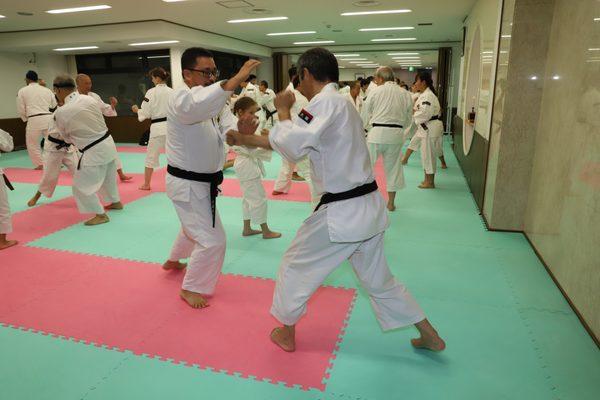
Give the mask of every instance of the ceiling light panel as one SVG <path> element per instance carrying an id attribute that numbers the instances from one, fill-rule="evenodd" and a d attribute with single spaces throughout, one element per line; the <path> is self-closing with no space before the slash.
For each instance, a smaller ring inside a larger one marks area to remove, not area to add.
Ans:
<path id="1" fill-rule="evenodd" d="M 52 49 L 55 51 L 69 51 L 84 50 L 97 49 L 100 47 L 96 46 L 83 46 L 79 47 L 75 47 L 61 48 Z"/>
<path id="2" fill-rule="evenodd" d="M 382 42 L 401 41 L 413 41 L 418 40 L 415 38 L 382 38 L 378 39 L 371 39 L 372 42 Z"/>
<path id="3" fill-rule="evenodd" d="M 413 11 L 409 9 L 399 9 L 397 10 L 383 10 L 375 11 L 353 12 L 346 12 L 341 14 L 341 16 L 351 16 L 372 15 L 390 14 L 409 13 Z"/>
<path id="4" fill-rule="evenodd" d="M 331 40 L 323 40 L 321 41 L 311 41 L 295 42 L 292 44 L 296 45 L 300 45 L 317 44 L 328 44 L 335 43 L 335 41 Z"/>
<path id="5" fill-rule="evenodd" d="M 416 28 L 408 26 L 406 27 L 394 27 L 374 28 L 362 28 L 358 30 L 362 32 L 381 31 L 386 31 L 405 30 L 412 30 Z"/>
<path id="6" fill-rule="evenodd" d="M 313 34 L 317 32 L 315 31 L 300 31 L 296 32 L 288 32 L 272 33 L 268 33 L 267 36 L 277 36 L 294 35 Z"/>
<path id="7" fill-rule="evenodd" d="M 55 9 L 46 11 L 46 13 L 53 14 L 73 13 L 77 12 L 92 11 L 102 10 L 111 8 L 111 6 L 107 5 L 97 5 L 95 6 L 91 6 L 79 7 L 60 9 Z"/>
<path id="8" fill-rule="evenodd" d="M 179 41 L 177 40 L 166 40 L 166 41 L 146 42 L 134 43 L 130 43 L 129 46 L 140 46 L 157 45 L 168 44 L 179 43 Z"/>
<path id="9" fill-rule="evenodd" d="M 259 18 L 241 19 L 229 20 L 228 23 L 241 23 L 258 22 L 275 21 L 286 20 L 289 18 L 287 17 L 284 16 L 280 17 L 271 17 Z"/>

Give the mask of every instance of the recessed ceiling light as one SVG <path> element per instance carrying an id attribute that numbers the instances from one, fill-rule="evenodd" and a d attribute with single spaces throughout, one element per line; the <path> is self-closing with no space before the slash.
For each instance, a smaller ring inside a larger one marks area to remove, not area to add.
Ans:
<path id="1" fill-rule="evenodd" d="M 326 44 L 335 43 L 335 41 L 331 40 L 324 40 L 320 41 L 310 41 L 300 42 L 296 42 L 292 43 L 295 45 L 299 45 L 316 44 Z"/>
<path id="2" fill-rule="evenodd" d="M 531 76 L 530 79 L 531 80 L 537 80 L 538 78 L 538 77 L 534 75 L 535 76 Z"/>
<path id="3" fill-rule="evenodd" d="M 96 6 L 89 6 L 79 7 L 60 9 L 55 9 L 46 11 L 46 13 L 55 14 L 70 13 L 88 11 L 93 11 L 98 10 L 109 9 L 112 7 L 108 5 L 98 5 Z"/>
<path id="4" fill-rule="evenodd" d="M 168 44 L 179 43 L 179 40 L 169 40 L 165 41 L 147 42 L 134 43 L 130 43 L 129 46 L 142 46 L 153 45 Z"/>
<path id="5" fill-rule="evenodd" d="M 415 52 L 399 52 L 395 53 L 388 53 L 386 54 L 392 56 L 399 55 L 418 55 L 421 53 Z"/>
<path id="6" fill-rule="evenodd" d="M 342 13 L 341 16 L 352 16 L 367 15 L 388 14 L 409 13 L 413 11 L 409 9 L 400 9 L 398 10 L 386 10 L 374 11 L 354 12 L 350 12 Z"/>
<path id="7" fill-rule="evenodd" d="M 385 31 L 404 30 L 411 30 L 415 28 L 413 27 L 408 26 L 406 27 L 396 27 L 376 28 L 362 28 L 358 30 L 364 32 L 377 31 Z"/>
<path id="8" fill-rule="evenodd" d="M 81 47 L 74 47 L 64 48 L 60 48 L 52 49 L 55 51 L 67 51 L 84 50 L 97 49 L 100 47 L 96 46 L 83 46 Z"/>
<path id="9" fill-rule="evenodd" d="M 239 23 L 254 22 L 275 21 L 282 20 L 286 20 L 289 18 L 287 17 L 266 17 L 264 18 L 260 18 L 242 19 L 230 20 L 226 22 L 231 23 Z"/>
<path id="10" fill-rule="evenodd" d="M 591 60 L 587 60 L 585 61 L 589 63 L 594 62 L 600 62 L 600 59 L 589 59 Z"/>
<path id="11" fill-rule="evenodd" d="M 511 35 L 509 34 L 505 35 L 501 35 L 502 38 L 511 38 Z"/>
<path id="12" fill-rule="evenodd" d="M 288 32 L 272 33 L 268 33 L 267 36 L 276 36 L 293 35 L 312 34 L 316 33 L 316 31 L 300 31 L 296 32 Z"/>
<path id="13" fill-rule="evenodd" d="M 350 61 L 348 62 L 355 61 L 369 61 L 365 58 L 344 58 L 341 60 L 339 61 Z"/>
<path id="14" fill-rule="evenodd" d="M 359 54 L 352 54 L 348 53 L 346 54 L 334 54 L 335 57 L 357 57 L 361 55 Z"/>
<path id="15" fill-rule="evenodd" d="M 600 17 L 596 17 L 598 18 L 594 18 L 595 23 L 596 22 L 600 21 Z"/>
<path id="16" fill-rule="evenodd" d="M 589 48 L 588 51 L 600 51 L 600 48 Z"/>
<path id="17" fill-rule="evenodd" d="M 482 54 L 492 54 L 495 52 L 491 51 L 483 51 Z"/>
<path id="18" fill-rule="evenodd" d="M 380 39 L 371 39 L 372 42 L 377 42 L 394 41 L 411 41 L 418 40 L 415 38 L 384 38 Z"/>
<path id="19" fill-rule="evenodd" d="M 371 61 L 364 59 L 366 60 L 360 61 L 347 61 L 351 64 L 366 64 L 364 63 L 370 64 L 374 62 L 369 62 Z"/>
<path id="20" fill-rule="evenodd" d="M 399 60 L 408 59 L 406 60 L 415 59 L 420 59 L 420 56 L 396 56 L 391 58 L 394 60 Z"/>
<path id="21" fill-rule="evenodd" d="M 0 19 L 5 18 L 7 18 L 3 15 L 0 15 Z"/>
<path id="22" fill-rule="evenodd" d="M 559 80 L 560 78 L 560 76 L 556 75 L 555 75 L 551 78 L 554 80 Z"/>

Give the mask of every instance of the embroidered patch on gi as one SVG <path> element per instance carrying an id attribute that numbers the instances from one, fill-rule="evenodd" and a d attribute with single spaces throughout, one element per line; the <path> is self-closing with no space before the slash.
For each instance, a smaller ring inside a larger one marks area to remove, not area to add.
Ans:
<path id="1" fill-rule="evenodd" d="M 308 124 L 312 121 L 314 117 L 309 112 L 304 109 L 302 109 L 300 113 L 299 112 L 298 117 Z"/>
<path id="2" fill-rule="evenodd" d="M 143 100 L 143 101 L 148 102 L 149 102 L 149 99 L 145 97 Z"/>
<path id="3" fill-rule="evenodd" d="M 431 105 L 431 103 L 427 101 L 422 102 L 423 105 Z"/>

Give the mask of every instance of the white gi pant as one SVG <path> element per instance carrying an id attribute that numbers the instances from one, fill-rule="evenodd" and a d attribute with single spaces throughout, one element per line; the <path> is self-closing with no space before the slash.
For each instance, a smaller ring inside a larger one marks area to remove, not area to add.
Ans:
<path id="1" fill-rule="evenodd" d="M 8 189 L 5 184 L 4 180 L 2 176 L 2 171 L 0 168 L 0 234 L 7 234 L 12 232 L 12 225 L 10 208 L 8 198 Z"/>
<path id="2" fill-rule="evenodd" d="M 305 313 L 307 302 L 311 296 L 331 272 L 348 258 L 362 286 L 368 291 L 373 308 L 382 330 L 390 330 L 414 324 L 425 319 L 424 313 L 404 285 L 396 280 L 391 273 L 384 255 L 383 232 L 362 242 L 336 243 L 330 241 L 327 219 L 327 206 L 324 206 L 305 221 L 298 231 L 296 236 L 284 256 L 279 271 L 271 311 L 272 315 L 285 325 L 295 325 Z"/>
<path id="3" fill-rule="evenodd" d="M 117 161 L 116 159 L 106 164 L 94 166 L 81 165 L 81 169 L 75 171 L 73 181 L 73 193 L 80 213 L 84 213 L 104 214 L 105 212 L 98 196 L 102 197 L 104 201 L 108 202 L 112 204 L 120 201 L 117 183 Z"/>
<path id="4" fill-rule="evenodd" d="M 420 146 L 421 158 L 422 166 L 426 174 L 430 175 L 436 173 L 437 161 L 437 157 L 435 149 L 435 144 L 433 139 L 429 135 L 426 137 L 422 137 L 420 141 Z"/>
<path id="5" fill-rule="evenodd" d="M 181 229 L 172 248 L 169 260 L 179 260 L 189 258 L 188 264 L 183 282 L 182 289 L 205 295 L 210 295 L 214 293 L 215 287 L 220 276 L 225 254 L 226 242 L 226 236 L 218 212 L 215 219 L 215 228 L 212 227 L 212 217 L 210 201 L 210 196 L 207 196 L 208 190 L 202 192 L 192 187 L 189 191 L 188 201 L 182 201 L 183 197 L 174 196 L 169 193 L 169 181 L 180 179 L 167 175 L 167 190 L 181 223 Z"/>
<path id="6" fill-rule="evenodd" d="M 368 143 L 368 148 L 372 166 L 374 166 L 380 154 L 383 159 L 386 180 L 387 192 L 395 192 L 404 188 L 405 186 L 405 180 L 401 161 L 402 157 L 402 151 L 403 143 L 393 144 Z"/>
<path id="7" fill-rule="evenodd" d="M 42 149 L 40 144 L 42 139 L 42 138 L 46 136 L 47 129 L 43 130 L 26 130 L 26 146 L 28 154 L 31 160 L 34 167 L 43 166 Z"/>
<path id="8" fill-rule="evenodd" d="M 274 185 L 274 191 L 285 193 L 288 193 L 292 184 L 292 176 L 296 166 L 298 174 L 304 178 L 306 183 L 308 184 L 311 196 L 311 204 L 313 209 L 316 207 L 320 200 L 320 196 L 317 196 L 312 182 L 310 170 L 310 160 L 306 157 L 296 164 L 291 163 L 283 157 L 282 160 L 282 165 L 278 176 Z"/>
<path id="9" fill-rule="evenodd" d="M 267 202 L 267 196 L 262 184 L 262 180 L 259 176 L 258 178 L 246 180 L 240 180 L 240 184 L 243 196 L 242 198 L 243 220 L 251 220 L 252 224 L 259 225 L 267 222 L 267 211 L 268 207 Z"/>
<path id="10" fill-rule="evenodd" d="M 53 194 L 57 185 L 62 166 L 64 164 L 72 175 L 75 173 L 77 162 L 77 157 L 74 151 L 70 152 L 62 149 L 60 150 L 44 150 L 43 156 L 44 160 L 44 168 L 42 178 L 39 184 L 38 191 L 48 198 L 52 197 Z M 46 147 L 55 146 L 52 142 L 46 141 Z"/>
<path id="11" fill-rule="evenodd" d="M 162 136 L 150 137 L 148 143 L 145 163 L 145 167 L 154 169 L 160 167 L 159 159 L 160 155 L 160 151 L 165 149 L 166 141 L 166 135 L 160 135 Z"/>

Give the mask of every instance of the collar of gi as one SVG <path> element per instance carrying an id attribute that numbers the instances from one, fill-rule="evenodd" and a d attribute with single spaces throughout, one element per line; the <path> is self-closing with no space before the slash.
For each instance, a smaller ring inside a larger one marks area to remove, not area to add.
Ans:
<path id="1" fill-rule="evenodd" d="M 66 104 L 75 99 L 80 94 L 76 91 L 74 91 L 66 97 L 64 103 L 65 101 L 65 105 Z"/>

